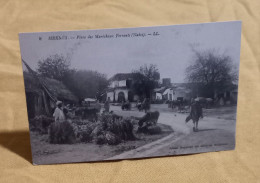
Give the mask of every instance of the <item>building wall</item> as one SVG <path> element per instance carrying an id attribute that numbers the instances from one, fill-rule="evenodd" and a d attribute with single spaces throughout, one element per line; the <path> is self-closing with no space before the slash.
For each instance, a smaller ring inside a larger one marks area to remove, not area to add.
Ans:
<path id="1" fill-rule="evenodd" d="M 174 91 L 173 100 L 177 100 L 179 96 L 180 97 L 181 97 L 185 100 L 190 100 L 191 98 L 189 94 L 185 92 L 187 91 L 185 90 L 176 90 Z"/>
<path id="2" fill-rule="evenodd" d="M 156 93 L 155 96 L 155 100 L 162 100 L 162 94 L 160 93 Z"/>
<path id="3" fill-rule="evenodd" d="M 107 92 L 107 101 L 109 97 L 110 99 L 110 101 L 113 102 L 114 100 L 114 92 Z"/>
<path id="4" fill-rule="evenodd" d="M 121 87 L 125 87 L 126 85 L 126 80 L 121 80 L 119 81 L 113 81 L 111 82 L 109 87 L 112 88 Z"/>
<path id="5" fill-rule="evenodd" d="M 179 97 L 183 97 L 181 98 L 186 99 L 186 93 L 184 91 L 180 90 L 176 90 L 175 89 L 174 94 L 173 100 L 177 100 Z"/>
<path id="6" fill-rule="evenodd" d="M 110 92 L 107 92 L 107 99 L 110 98 L 110 101 L 114 102 L 112 101 L 118 102 L 118 97 L 120 92 L 122 92 L 124 95 L 125 100 L 129 100 L 128 97 L 128 93 L 130 90 L 126 88 L 119 88 L 122 87 L 126 87 L 127 85 L 127 80 L 122 80 L 118 81 L 112 81 L 110 84 L 110 88 L 114 88 L 114 91 Z M 136 95 L 134 95 L 133 98 L 134 101 L 136 101 L 140 98 Z"/>
<path id="7" fill-rule="evenodd" d="M 163 94 L 163 99 L 172 101 L 173 99 L 174 93 L 172 89 L 170 88 L 169 88 L 165 90 Z"/>
<path id="8" fill-rule="evenodd" d="M 125 87 L 126 85 L 126 80 L 121 80 L 120 82 L 119 80 L 118 86 L 121 87 Z"/>
<path id="9" fill-rule="evenodd" d="M 118 86 L 118 81 L 112 81 L 109 86 L 110 88 L 114 88 Z"/>
<path id="10" fill-rule="evenodd" d="M 166 89 L 163 93 L 161 97 L 160 94 L 161 93 L 156 93 L 155 95 L 155 99 L 162 97 L 162 99 L 167 100 L 174 101 L 172 100 L 177 100 L 179 96 L 180 97 L 181 97 L 186 100 L 190 100 L 190 96 L 188 92 L 187 94 L 187 89 L 173 89 L 170 88 Z"/>

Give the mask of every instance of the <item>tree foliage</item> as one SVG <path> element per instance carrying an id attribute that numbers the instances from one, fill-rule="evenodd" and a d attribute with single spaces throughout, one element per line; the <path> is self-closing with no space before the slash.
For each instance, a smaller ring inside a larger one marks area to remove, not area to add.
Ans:
<path id="1" fill-rule="evenodd" d="M 44 77 L 52 78 L 63 82 L 73 93 L 81 99 L 88 97 L 94 98 L 99 94 L 103 92 L 106 87 L 107 89 L 108 83 L 108 81 L 105 75 L 97 72 L 96 71 L 86 70 L 79 70 L 71 69 L 70 66 L 70 61 L 65 58 L 64 56 L 56 54 L 57 55 L 52 55 L 38 62 L 38 68 L 37 70 L 40 75 Z"/>
<path id="2" fill-rule="evenodd" d="M 67 87 L 81 99 L 88 98 L 86 97 L 93 98 L 94 98 L 101 94 L 107 87 L 109 83 L 105 75 L 100 73 L 96 71 L 86 70 L 78 70 L 80 71 L 75 71 L 68 73 L 65 77 L 65 78 L 64 82 Z"/>
<path id="3" fill-rule="evenodd" d="M 203 52 L 194 51 L 194 58 L 192 64 L 186 68 L 186 79 L 191 83 L 196 83 L 197 89 L 197 93 L 209 97 L 213 97 L 215 90 L 225 90 L 232 85 L 233 82 L 237 81 L 237 73 L 230 57 L 226 55 L 222 55 L 218 54 L 215 50 L 208 50 Z"/>
<path id="4" fill-rule="evenodd" d="M 39 61 L 38 64 L 38 70 L 37 68 L 38 73 L 44 77 L 47 77 L 61 81 L 62 81 L 64 77 L 70 70 L 70 61 L 68 61 L 65 57 L 61 55 L 56 54 L 50 56 L 45 59 Z"/>
<path id="5" fill-rule="evenodd" d="M 158 86 L 159 81 L 160 77 L 160 74 L 158 69 L 157 66 L 152 64 L 148 65 L 144 64 L 146 65 L 141 66 L 138 70 L 133 71 L 134 78 L 132 79 L 134 80 L 133 85 L 133 89 L 139 96 L 143 96 L 147 98 L 151 98 L 151 91 Z"/>

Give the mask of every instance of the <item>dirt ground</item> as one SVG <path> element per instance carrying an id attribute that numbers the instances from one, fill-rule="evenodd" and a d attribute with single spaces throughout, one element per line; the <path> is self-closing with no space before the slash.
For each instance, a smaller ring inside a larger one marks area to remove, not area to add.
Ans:
<path id="1" fill-rule="evenodd" d="M 31 139 L 33 159 L 35 164 L 44 164 L 78 162 L 84 162 L 106 160 L 124 159 L 157 156 L 173 155 L 214 151 L 234 149 L 235 145 L 236 106 L 230 106 L 207 109 L 203 109 L 204 114 L 204 118 L 199 121 L 199 132 L 192 132 L 193 122 L 185 123 L 185 119 L 188 113 L 179 113 L 169 108 L 167 104 L 153 104 L 151 107 L 152 112 L 156 110 L 160 112 L 160 116 L 158 122 L 164 133 L 157 135 L 152 135 L 136 134 L 139 140 L 123 142 L 118 145 L 113 146 L 109 145 L 97 145 L 93 143 L 78 143 L 70 145 L 55 145 L 47 143 L 47 135 L 39 135 L 36 133 L 31 133 Z M 126 117 L 140 117 L 144 115 L 144 112 L 139 112 L 134 106 L 131 111 L 122 111 L 120 106 L 111 106 L 111 110 L 116 114 Z"/>
<path id="2" fill-rule="evenodd" d="M 237 106 L 233 105 L 234 106 L 225 106 L 214 108 L 209 109 L 205 109 L 203 110 L 204 114 L 204 116 L 212 117 L 220 119 L 232 120 L 236 120 L 236 118 Z"/>
<path id="3" fill-rule="evenodd" d="M 189 113 L 179 113 L 168 108 L 166 104 L 158 104 L 156 105 L 152 105 L 152 110 L 156 110 L 160 111 L 159 122 L 170 126 L 174 129 L 174 133 L 166 137 L 151 143 L 110 158 L 108 159 L 128 159 L 146 157 L 152 157 L 172 155 L 186 154 L 206 152 L 212 151 L 231 150 L 235 148 L 236 110 L 236 106 L 225 106 L 216 108 L 208 109 L 203 109 L 204 114 L 204 118 L 199 121 L 199 132 L 192 132 L 193 124 L 191 121 L 185 124 L 185 119 Z"/>
<path id="4" fill-rule="evenodd" d="M 36 132 L 31 132 L 31 140 L 33 160 L 34 164 L 53 164 L 58 163 L 81 162 L 86 162 L 93 161 L 104 160 L 108 158 L 139 147 L 157 140 L 166 136 L 172 133 L 172 129 L 167 125 L 162 124 L 158 124 L 161 128 L 163 132 L 161 134 L 151 135 L 144 134 L 140 133 L 134 133 L 138 140 L 130 141 L 126 141 L 121 143 L 117 145 L 98 145 L 94 143 L 87 143 L 65 144 L 50 144 L 48 141 L 48 135 L 41 135 Z"/>

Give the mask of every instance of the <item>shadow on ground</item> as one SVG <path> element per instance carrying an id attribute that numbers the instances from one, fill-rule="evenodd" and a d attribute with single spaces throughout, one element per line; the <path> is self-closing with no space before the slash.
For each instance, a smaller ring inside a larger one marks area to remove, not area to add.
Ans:
<path id="1" fill-rule="evenodd" d="M 0 146 L 2 146 L 4 148 L 8 149 L 8 150 L 13 152 L 30 162 L 32 162 L 31 151 L 30 140 L 29 131 L 9 131 L 11 132 L 0 131 Z"/>

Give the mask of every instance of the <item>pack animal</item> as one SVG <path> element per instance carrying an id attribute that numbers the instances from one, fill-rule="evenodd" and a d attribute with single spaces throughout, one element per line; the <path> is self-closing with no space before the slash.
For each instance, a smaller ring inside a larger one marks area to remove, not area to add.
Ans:
<path id="1" fill-rule="evenodd" d="M 145 122 L 145 126 L 149 126 L 154 125 L 157 123 L 160 113 L 157 111 L 153 112 L 148 112 L 140 119 L 138 123 L 139 127 L 142 127 Z"/>

